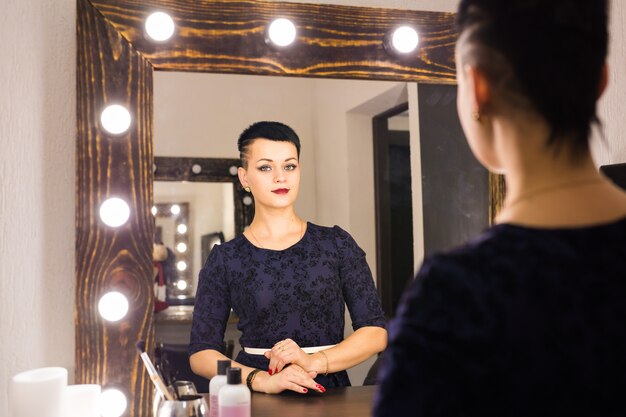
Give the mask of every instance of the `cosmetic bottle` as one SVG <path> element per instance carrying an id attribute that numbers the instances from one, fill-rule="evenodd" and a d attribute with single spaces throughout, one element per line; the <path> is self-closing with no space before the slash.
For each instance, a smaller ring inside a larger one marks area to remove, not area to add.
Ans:
<path id="1" fill-rule="evenodd" d="M 218 395 L 221 388 L 227 384 L 227 380 L 226 373 L 231 364 L 231 360 L 217 360 L 217 375 L 211 378 L 209 385 L 209 395 L 210 399 L 209 404 L 209 417 L 219 417 L 219 406 Z"/>
<path id="2" fill-rule="evenodd" d="M 227 371 L 227 384 L 220 389 L 219 394 L 219 417 L 251 417 L 251 395 L 250 391 L 246 386 L 242 384 L 240 368 L 229 368 Z"/>

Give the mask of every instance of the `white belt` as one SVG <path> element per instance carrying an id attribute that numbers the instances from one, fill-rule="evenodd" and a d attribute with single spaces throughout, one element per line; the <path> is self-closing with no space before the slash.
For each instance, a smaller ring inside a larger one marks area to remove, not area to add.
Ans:
<path id="1" fill-rule="evenodd" d="M 307 347 L 301 348 L 304 352 L 308 354 L 312 354 L 321 351 L 326 350 L 337 345 L 327 345 L 325 346 Z M 267 352 L 271 350 L 271 348 L 257 348 L 243 347 L 244 351 L 249 354 L 254 355 L 263 355 Z"/>

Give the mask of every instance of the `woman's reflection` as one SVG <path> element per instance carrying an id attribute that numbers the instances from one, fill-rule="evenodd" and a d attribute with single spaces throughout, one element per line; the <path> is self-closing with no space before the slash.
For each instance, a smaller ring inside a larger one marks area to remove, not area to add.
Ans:
<path id="1" fill-rule="evenodd" d="M 190 365 L 197 374 L 210 378 L 216 374 L 216 360 L 227 358 L 221 353 L 222 341 L 231 307 L 239 317 L 242 350 L 236 359 L 251 390 L 278 394 L 286 389 L 305 394 L 309 389 L 323 393 L 327 387 L 351 385 L 346 370 L 386 348 L 385 321 L 365 255 L 350 235 L 339 227 L 323 227 L 302 220 L 294 210 L 300 182 L 300 140 L 292 128 L 277 122 L 257 122 L 241 133 L 238 143 L 241 161 L 239 176 L 241 183 L 255 197 L 255 215 L 251 224 L 243 234 L 224 244 L 214 247 L 201 271 L 193 318 L 190 348 Z M 344 305 L 348 306 L 355 332 L 344 340 Z"/>

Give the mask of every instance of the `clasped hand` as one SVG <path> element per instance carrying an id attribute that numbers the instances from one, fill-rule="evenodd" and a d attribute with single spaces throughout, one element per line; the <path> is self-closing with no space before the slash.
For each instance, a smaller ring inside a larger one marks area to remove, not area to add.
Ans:
<path id="1" fill-rule="evenodd" d="M 282 388 L 291 390 L 302 393 L 306 393 L 308 388 L 321 392 L 326 392 L 325 388 L 313 380 L 317 375 L 317 371 L 312 370 L 313 361 L 310 355 L 306 354 L 298 345 L 297 343 L 290 339 L 285 339 L 275 344 L 272 349 L 263 354 L 270 360 L 268 370 L 269 378 L 267 383 L 275 382 L 280 385 L 276 387 L 268 386 L 270 390 Z"/>

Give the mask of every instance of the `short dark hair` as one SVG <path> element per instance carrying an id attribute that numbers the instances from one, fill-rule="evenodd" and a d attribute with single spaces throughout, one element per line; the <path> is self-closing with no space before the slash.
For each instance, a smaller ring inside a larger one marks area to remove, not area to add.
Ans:
<path id="1" fill-rule="evenodd" d="M 602 72 L 608 49 L 608 0 L 461 0 L 458 11 L 457 21 L 463 40 L 473 46 L 467 54 L 497 88 L 497 93 L 512 103 L 518 98 L 544 117 L 550 128 L 549 145 L 569 145 L 576 155 L 588 149 L 592 124 L 601 125 L 596 113 L 596 103 L 602 78 Z"/>
<path id="2" fill-rule="evenodd" d="M 272 121 L 260 121 L 252 124 L 243 131 L 239 137 L 238 142 L 238 148 L 240 155 L 241 165 L 245 168 L 247 168 L 247 162 L 246 155 L 249 145 L 256 139 L 261 138 L 276 141 L 281 141 L 290 142 L 296 146 L 298 159 L 300 155 L 300 141 L 298 136 L 292 128 L 283 123 Z"/>

